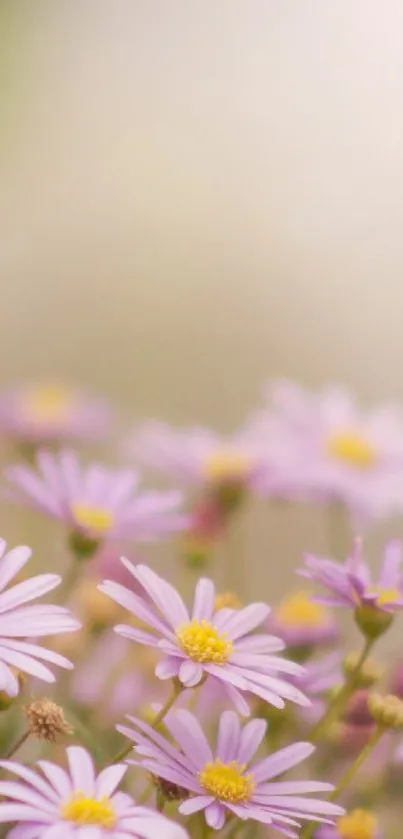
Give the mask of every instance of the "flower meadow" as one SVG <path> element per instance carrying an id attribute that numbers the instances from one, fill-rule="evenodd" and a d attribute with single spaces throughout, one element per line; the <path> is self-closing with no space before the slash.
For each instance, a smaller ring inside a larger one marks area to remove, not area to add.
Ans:
<path id="1" fill-rule="evenodd" d="M 29 546 L 0 543 L 0 835 L 18 839 L 236 839 L 268 839 L 281 835 L 295 839 L 399 839 L 403 766 L 403 656 L 385 656 L 385 649 L 398 648 L 400 612 L 403 608 L 402 546 L 392 532 L 374 562 L 368 563 L 367 544 L 372 529 L 381 521 L 385 530 L 403 513 L 403 408 L 391 404 L 363 410 L 345 388 L 331 387 L 312 393 L 289 381 L 273 381 L 239 430 L 227 436 L 205 427 L 174 428 L 162 420 L 150 420 L 122 434 L 116 408 L 103 399 L 54 383 L 16 387 L 0 396 L 0 434 L 7 454 L 0 485 L 4 505 L 11 505 L 23 525 L 26 508 L 56 543 L 37 558 Z M 238 528 L 245 508 L 254 497 L 285 515 L 298 505 L 311 504 L 327 523 L 328 545 L 324 556 L 307 544 L 286 593 L 279 603 L 270 602 L 271 579 L 282 556 L 267 561 L 256 600 L 244 584 L 252 558 Z M 148 543 L 166 547 L 166 562 L 156 561 Z M 93 444 L 106 456 L 93 458 Z"/>

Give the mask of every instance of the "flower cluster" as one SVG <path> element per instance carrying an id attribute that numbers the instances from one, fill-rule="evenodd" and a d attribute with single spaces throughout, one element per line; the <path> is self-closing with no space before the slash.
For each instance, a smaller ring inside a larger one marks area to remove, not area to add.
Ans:
<path id="1" fill-rule="evenodd" d="M 394 538 L 385 545 L 379 574 L 374 576 L 362 538 L 354 535 L 348 557 L 347 526 L 371 526 L 403 509 L 403 422 L 398 407 L 362 411 L 344 389 L 333 388 L 311 395 L 289 382 L 276 382 L 268 388 L 264 407 L 254 411 L 240 430 L 226 436 L 200 427 L 176 430 L 161 422 L 146 422 L 116 446 L 121 459 L 115 469 L 101 462 L 87 464 L 82 452 L 65 446 L 86 445 L 111 433 L 113 411 L 105 402 L 61 385 L 21 387 L 0 396 L 0 431 L 20 461 L 3 465 L 3 501 L 41 515 L 45 537 L 36 575 L 24 576 L 31 550 L 24 546 L 8 549 L 0 539 L 0 822 L 11 839 L 211 839 L 216 830 L 224 839 L 255 839 L 280 833 L 291 839 L 381 839 L 399 818 L 403 747 L 397 738 L 403 726 L 403 664 L 380 666 L 372 660 L 373 647 L 392 628 L 403 605 L 402 545 Z M 286 516 L 302 501 L 314 502 L 329 527 L 328 558 L 309 552 L 299 572 L 309 588 L 286 593 L 278 605 L 269 602 L 281 555 L 262 570 L 257 600 L 250 597 L 249 565 L 254 558 L 233 539 L 255 496 L 268 500 Z M 343 648 L 349 612 L 362 641 L 358 652 Z M 64 533 L 65 540 L 50 546 L 45 520 Z M 167 489 L 150 489 L 151 472 L 171 482 Z M 53 591 L 52 603 L 35 602 Z M 378 817 L 378 799 L 387 805 Z M 154 553 L 148 543 L 159 543 Z"/>

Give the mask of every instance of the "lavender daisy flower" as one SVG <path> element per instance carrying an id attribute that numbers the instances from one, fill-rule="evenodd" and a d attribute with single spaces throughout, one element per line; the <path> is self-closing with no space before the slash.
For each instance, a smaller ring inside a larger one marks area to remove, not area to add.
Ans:
<path id="1" fill-rule="evenodd" d="M 331 387 L 320 393 L 310 393 L 293 383 L 285 381 L 275 381 L 268 391 L 268 405 L 250 421 L 250 430 L 257 440 L 266 445 L 267 458 L 286 494 L 328 502 L 337 501 L 344 503 L 361 523 L 377 517 L 387 517 L 401 507 L 403 479 L 403 421 L 400 410 L 390 405 L 376 410 L 363 412 L 358 408 L 350 394 L 342 387 Z"/>
<path id="2" fill-rule="evenodd" d="M 22 443 L 40 445 L 65 442 L 69 440 L 90 440 L 104 436 L 109 429 L 111 418 L 110 408 L 105 401 L 70 387 L 56 383 L 48 383 L 16 387 L 0 394 L 0 432 L 9 438 Z"/>
<path id="3" fill-rule="evenodd" d="M 344 564 L 325 559 L 318 558 L 308 555 L 305 560 L 305 568 L 297 572 L 301 575 L 318 583 L 329 592 L 329 595 L 316 598 L 318 602 L 333 606 L 347 607 L 355 609 L 366 606 L 392 615 L 397 610 L 403 608 L 403 583 L 401 571 L 402 551 L 402 544 L 397 541 L 392 541 L 387 544 L 384 551 L 381 571 L 378 582 L 372 582 L 369 566 L 363 558 L 361 540 L 357 539 L 354 544 L 353 551 Z"/>
<path id="4" fill-rule="evenodd" d="M 17 547 L 6 553 L 6 542 L 0 539 L 0 689 L 13 698 L 19 691 L 19 682 L 15 673 L 22 672 L 49 682 L 54 682 L 55 678 L 52 672 L 43 662 L 49 662 L 68 669 L 73 666 L 67 659 L 55 652 L 41 647 L 29 639 L 75 631 L 80 627 L 80 623 L 74 619 L 66 608 L 49 605 L 25 605 L 60 585 L 61 577 L 54 574 L 42 574 L 19 583 L 6 590 L 6 586 L 13 580 L 30 558 L 31 550 L 24 546 Z"/>
<path id="5" fill-rule="evenodd" d="M 262 459 L 260 448 L 250 432 L 242 431 L 227 438 L 208 428 L 196 427 L 177 430 L 162 422 L 149 422 L 136 431 L 129 445 L 129 451 L 142 464 L 190 487 L 208 487 L 217 488 L 227 486 L 253 489 L 262 469 L 267 472 L 266 462 Z"/>
<path id="6" fill-rule="evenodd" d="M 267 726 L 265 720 L 255 719 L 241 728 L 238 716 L 233 711 L 226 711 L 220 715 L 216 750 L 212 749 L 196 717 L 183 709 L 169 713 L 163 722 L 178 745 L 174 744 L 137 717 L 127 717 L 136 729 L 118 726 L 119 731 L 135 742 L 139 759 L 131 763 L 140 765 L 153 774 L 188 791 L 192 795 L 180 804 L 179 812 L 188 815 L 204 810 L 207 824 L 214 829 L 222 829 L 227 815 L 233 815 L 244 820 L 252 819 L 282 831 L 288 836 L 297 837 L 300 819 L 330 821 L 344 813 L 343 809 L 331 803 L 313 798 L 303 798 L 304 794 L 333 791 L 333 785 L 311 781 L 272 782 L 275 778 L 300 763 L 312 754 L 315 746 L 304 742 L 296 743 L 277 752 L 256 763 L 251 762 L 264 738 Z"/>
<path id="7" fill-rule="evenodd" d="M 322 647 L 337 639 L 338 633 L 336 623 L 328 610 L 322 605 L 313 601 L 310 591 L 297 591 L 284 599 L 269 618 L 268 623 L 268 628 L 285 641 L 286 645 L 298 650 L 304 649 L 308 650 L 314 647 Z"/>
<path id="8" fill-rule="evenodd" d="M 144 598 L 112 581 L 104 581 L 99 589 L 127 609 L 152 630 L 153 634 L 133 626 L 121 625 L 114 627 L 117 633 L 139 643 L 153 646 L 165 656 L 156 667 L 156 675 L 162 679 L 178 678 L 185 687 L 195 687 L 206 676 L 222 681 L 239 712 L 247 715 L 248 706 L 241 694 L 245 691 L 252 693 L 279 708 L 283 708 L 285 699 L 304 705 L 310 704 L 301 692 L 279 676 L 281 672 L 297 676 L 303 669 L 294 662 L 272 655 L 285 647 L 281 639 L 267 634 L 253 635 L 252 631 L 267 619 L 270 608 L 261 602 L 239 609 L 222 608 L 217 611 L 215 606 L 216 596 L 214 584 L 210 579 L 200 579 L 196 587 L 193 609 L 190 615 L 179 594 L 170 584 L 144 565 L 135 566 L 126 560 L 121 560 L 144 590 Z"/>
<path id="9" fill-rule="evenodd" d="M 128 767 L 122 764 L 117 764 L 107 767 L 96 776 L 92 760 L 89 754 L 83 747 L 73 746 L 66 749 L 68 761 L 68 771 L 45 759 L 37 762 L 40 771 L 16 762 L 6 760 L 0 762 L 1 767 L 17 776 L 17 781 L 0 781 L 0 793 L 3 797 L 0 803 L 0 823 L 12 822 L 17 824 L 8 834 L 9 839 L 80 839 L 122 839 L 128 837 L 139 839 L 187 839 L 187 833 L 182 827 L 149 808 L 137 806 L 131 796 L 117 789 Z"/>
<path id="10" fill-rule="evenodd" d="M 24 466 L 11 466 L 4 472 L 12 488 L 10 494 L 11 500 L 38 510 L 65 523 L 74 536 L 73 545 L 79 553 L 87 548 L 91 555 L 104 541 L 125 540 L 152 541 L 184 528 L 189 520 L 178 511 L 183 497 L 178 491 L 138 493 L 139 476 L 132 470 L 113 471 L 104 466 L 95 464 L 86 468 L 81 467 L 77 456 L 71 451 L 65 450 L 57 454 L 46 451 L 39 452 L 37 458 L 37 470 Z"/>

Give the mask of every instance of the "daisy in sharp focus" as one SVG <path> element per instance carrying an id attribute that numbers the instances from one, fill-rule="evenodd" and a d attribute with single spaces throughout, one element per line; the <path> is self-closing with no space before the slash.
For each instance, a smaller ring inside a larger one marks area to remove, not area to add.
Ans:
<path id="1" fill-rule="evenodd" d="M 31 550 L 24 546 L 17 547 L 6 553 L 6 542 L 0 539 L 0 691 L 5 691 L 11 698 L 19 693 L 19 684 L 16 673 L 21 672 L 49 682 L 55 682 L 55 677 L 44 661 L 69 669 L 73 666 L 66 658 L 55 652 L 41 647 L 33 639 L 74 631 L 80 628 L 80 624 L 65 607 L 49 605 L 31 605 L 31 601 L 35 600 L 58 586 L 62 581 L 60 576 L 53 574 L 42 574 L 23 581 L 11 587 L 6 588 L 26 564 L 31 555 Z"/>
<path id="2" fill-rule="evenodd" d="M 402 544 L 397 541 L 392 541 L 387 544 L 384 551 L 380 575 L 377 582 L 372 581 L 369 567 L 363 556 L 361 539 L 357 539 L 354 544 L 353 550 L 344 564 L 325 559 L 317 558 L 310 555 L 305 558 L 305 567 L 297 572 L 301 575 L 318 583 L 329 593 L 315 599 L 319 602 L 333 606 L 342 606 L 357 609 L 361 607 L 371 607 L 379 612 L 384 612 L 391 615 L 397 610 L 403 608 L 403 581 L 401 565 L 402 559 Z"/>
<path id="3" fill-rule="evenodd" d="M 9 760 L 0 761 L 0 767 L 17 776 L 17 781 L 0 780 L 0 823 L 17 823 L 7 835 L 9 839 L 131 839 L 188 839 L 188 835 L 182 827 L 149 808 L 138 806 L 129 794 L 119 791 L 118 787 L 127 770 L 127 765 L 117 764 L 107 767 L 96 776 L 92 759 L 84 748 L 73 746 L 66 749 L 68 764 L 67 770 L 47 760 L 39 760 L 34 768 Z"/>
<path id="4" fill-rule="evenodd" d="M 272 782 L 276 777 L 299 764 L 313 753 L 314 746 L 306 742 L 295 743 L 257 762 L 252 761 L 265 736 L 267 724 L 263 719 L 253 719 L 242 728 L 238 717 L 233 711 L 226 711 L 220 715 L 216 749 L 212 749 L 196 717 L 185 709 L 169 712 L 163 722 L 173 739 L 174 744 L 141 720 L 133 717 L 127 717 L 136 728 L 118 726 L 118 730 L 134 742 L 138 760 L 128 762 L 143 766 L 149 772 L 189 792 L 190 796 L 179 805 L 179 811 L 186 816 L 204 810 L 207 825 L 215 829 L 221 829 L 230 814 L 244 820 L 254 820 L 278 829 L 290 837 L 299 837 L 300 820 L 332 821 L 345 812 L 342 808 L 334 804 L 314 798 L 304 798 L 305 794 L 331 792 L 334 787 L 330 784 L 312 781 L 288 781 Z"/>
<path id="5" fill-rule="evenodd" d="M 24 385 L 13 388 L 0 394 L 0 434 L 12 440 L 26 444 L 42 445 L 61 444 L 71 440 L 91 440 L 105 436 L 111 423 L 111 410 L 106 401 L 92 396 L 77 389 L 55 382 Z"/>
<path id="6" fill-rule="evenodd" d="M 214 584 L 210 579 L 201 578 L 196 587 L 193 608 L 190 613 L 177 591 L 167 582 L 145 565 L 134 565 L 122 558 L 124 564 L 144 590 L 144 596 L 139 596 L 118 583 L 104 580 L 99 589 L 127 609 L 153 631 L 151 632 L 128 625 L 115 626 L 116 633 L 139 643 L 155 647 L 163 656 L 156 669 L 156 675 L 162 679 L 178 678 L 185 687 L 195 687 L 207 676 L 221 681 L 239 712 L 248 715 L 249 709 L 242 692 L 252 693 L 278 708 L 283 708 L 286 699 L 301 705 L 310 704 L 302 693 L 279 675 L 283 673 L 297 675 L 303 672 L 301 667 L 294 662 L 272 655 L 285 647 L 282 640 L 269 634 L 252 634 L 255 629 L 266 620 L 270 610 L 265 603 L 255 603 L 239 609 L 227 608 L 216 609 L 216 594 Z"/>
<path id="7" fill-rule="evenodd" d="M 100 464 L 82 467 L 74 452 L 65 450 L 57 454 L 42 450 L 37 457 L 37 470 L 23 465 L 12 466 L 5 470 L 5 475 L 11 488 L 7 496 L 17 503 L 28 506 L 65 523 L 76 539 L 77 546 L 85 548 L 86 539 L 94 550 L 105 542 L 114 540 L 147 541 L 157 540 L 186 527 L 188 519 L 180 510 L 182 495 L 178 491 L 160 492 L 138 492 L 139 476 L 132 470 L 112 470 Z"/>
<path id="8" fill-rule="evenodd" d="M 386 405 L 376 410 L 362 411 L 347 390 L 341 387 L 329 387 L 318 393 L 311 393 L 294 383 L 280 380 L 272 383 L 268 390 L 267 406 L 253 417 L 250 423 L 250 429 L 266 448 L 268 462 L 289 495 L 325 502 L 343 502 L 361 523 L 379 517 L 386 517 L 401 509 L 403 490 L 403 418 L 398 407 Z"/>

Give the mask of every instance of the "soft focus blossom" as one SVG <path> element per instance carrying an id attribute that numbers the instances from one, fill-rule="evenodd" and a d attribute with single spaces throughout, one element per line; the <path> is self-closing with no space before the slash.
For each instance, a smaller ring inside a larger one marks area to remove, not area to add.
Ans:
<path id="1" fill-rule="evenodd" d="M 68 770 L 46 760 L 37 761 L 40 771 L 14 761 L 0 761 L 0 767 L 17 776 L 18 781 L 0 780 L 0 793 L 3 797 L 0 803 L 0 823 L 12 822 L 17 824 L 8 834 L 9 839 L 125 839 L 131 837 L 142 839 L 186 839 L 187 835 L 183 828 L 156 812 L 144 807 L 137 806 L 131 796 L 117 790 L 128 767 L 122 764 L 109 766 L 96 775 L 91 757 L 85 749 L 77 746 L 67 748 Z"/>
<path id="2" fill-rule="evenodd" d="M 251 432 L 242 431 L 230 436 L 225 436 L 207 428 L 199 427 L 175 429 L 162 422 L 149 422 L 136 431 L 128 448 L 137 461 L 150 468 L 186 486 L 215 488 L 226 486 L 253 488 L 262 471 L 267 472 L 266 461 L 262 459 L 260 446 Z"/>
<path id="3" fill-rule="evenodd" d="M 332 615 L 323 605 L 313 602 L 310 591 L 297 591 L 284 599 L 273 611 L 268 620 L 268 628 L 285 641 L 286 645 L 295 648 L 303 648 L 320 647 L 328 644 L 337 639 L 338 633 L 336 624 Z"/>
<path id="4" fill-rule="evenodd" d="M 344 815 L 334 826 L 324 825 L 315 833 L 315 839 L 382 839 L 382 834 L 377 817 L 371 811 L 362 809 L 356 809 Z"/>
<path id="5" fill-rule="evenodd" d="M 168 696 L 168 686 L 159 680 L 155 685 L 154 674 L 156 659 L 154 651 L 146 648 L 134 654 L 132 644 L 126 639 L 113 633 L 105 633 L 92 645 L 82 661 L 76 666 L 71 682 L 71 694 L 75 701 L 86 706 L 103 720 L 117 720 L 135 708 L 148 715 L 151 702 L 165 702 Z"/>
<path id="6" fill-rule="evenodd" d="M 18 503 L 31 507 L 65 523 L 70 531 L 97 544 L 107 541 L 120 540 L 150 541 L 161 538 L 186 526 L 188 520 L 180 511 L 182 496 L 178 491 L 140 493 L 138 489 L 139 479 L 138 474 L 132 470 L 112 470 L 103 465 L 95 464 L 83 468 L 74 452 L 65 450 L 57 454 L 42 450 L 37 457 L 37 470 L 23 465 L 10 466 L 5 473 L 11 487 L 11 498 Z"/>
<path id="7" fill-rule="evenodd" d="M 401 507 L 403 483 L 403 417 L 396 407 L 386 405 L 380 409 L 364 412 L 359 409 L 348 391 L 340 387 L 330 387 L 320 393 L 310 393 L 293 383 L 279 380 L 269 387 L 267 407 L 253 418 L 250 424 L 251 433 L 265 445 L 269 464 L 275 472 L 286 493 L 318 501 L 342 501 L 360 520 L 391 515 Z"/>
<path id="8" fill-rule="evenodd" d="M 282 673 L 297 675 L 302 671 L 298 664 L 272 655 L 285 647 L 280 638 L 266 634 L 252 635 L 253 630 L 266 621 L 270 608 L 261 602 L 239 609 L 224 608 L 217 611 L 215 607 L 216 595 L 213 581 L 201 578 L 196 587 L 193 609 L 190 614 L 179 594 L 172 586 L 146 566 L 140 565 L 135 566 L 126 560 L 122 560 L 145 591 L 143 598 L 113 581 L 105 581 L 99 589 L 126 608 L 152 630 L 152 634 L 136 627 L 125 625 L 114 627 L 117 633 L 131 640 L 157 648 L 164 656 L 157 666 L 156 675 L 162 679 L 178 678 L 185 687 L 195 687 L 205 675 L 222 681 L 237 709 L 247 715 L 248 707 L 241 693 L 245 691 L 254 694 L 277 707 L 283 708 L 285 698 L 302 705 L 309 704 L 303 694 L 277 674 Z"/>
<path id="9" fill-rule="evenodd" d="M 104 436 L 108 431 L 111 420 L 111 409 L 105 401 L 73 388 L 56 383 L 37 383 L 13 388 L 0 394 L 0 434 L 15 441 L 37 445 L 61 444 L 71 440 L 79 441 L 84 440 L 88 441 Z"/>
<path id="10" fill-rule="evenodd" d="M 216 750 L 212 749 L 196 717 L 188 711 L 181 709 L 168 714 L 165 720 L 166 727 L 176 742 L 176 746 L 141 720 L 134 717 L 128 717 L 135 729 L 119 726 L 120 732 L 134 741 L 139 758 L 134 763 L 142 765 L 146 770 L 189 791 L 192 796 L 179 805 L 180 812 L 187 815 L 204 810 L 207 824 L 214 829 L 222 829 L 228 812 L 244 820 L 252 819 L 286 832 L 291 828 L 291 836 L 297 837 L 300 820 L 331 820 L 345 812 L 339 806 L 313 798 L 304 798 L 305 794 L 332 791 L 332 784 L 313 781 L 288 781 L 272 782 L 276 777 L 299 764 L 313 753 L 314 747 L 308 743 L 295 743 L 251 765 L 253 759 L 265 736 L 267 724 L 264 720 L 255 719 L 241 728 L 238 716 L 230 710 L 220 715 Z"/>
<path id="11" fill-rule="evenodd" d="M 6 542 L 0 539 L 0 690 L 4 691 L 10 696 L 16 696 L 19 691 L 19 683 L 16 673 L 21 672 L 49 682 L 54 682 L 55 678 L 51 670 L 42 662 L 47 662 L 69 669 L 73 666 L 68 660 L 56 652 L 43 648 L 37 644 L 36 639 L 45 636 L 51 636 L 76 630 L 80 627 L 79 622 L 73 618 L 66 608 L 50 605 L 27 605 L 58 586 L 61 582 L 60 576 L 53 574 L 41 574 L 7 588 L 8 584 L 17 576 L 31 556 L 31 550 L 24 546 L 17 547 L 6 553 Z"/>
<path id="12" fill-rule="evenodd" d="M 380 575 L 377 582 L 372 582 L 369 566 L 363 558 L 361 540 L 356 540 L 351 554 L 344 564 L 308 555 L 305 561 L 305 568 L 298 573 L 303 576 L 320 584 L 330 594 L 316 598 L 318 602 L 333 606 L 343 606 L 356 609 L 365 605 L 390 614 L 403 607 L 403 583 L 401 569 L 402 547 L 400 542 L 392 541 L 387 544 L 384 551 Z"/>

